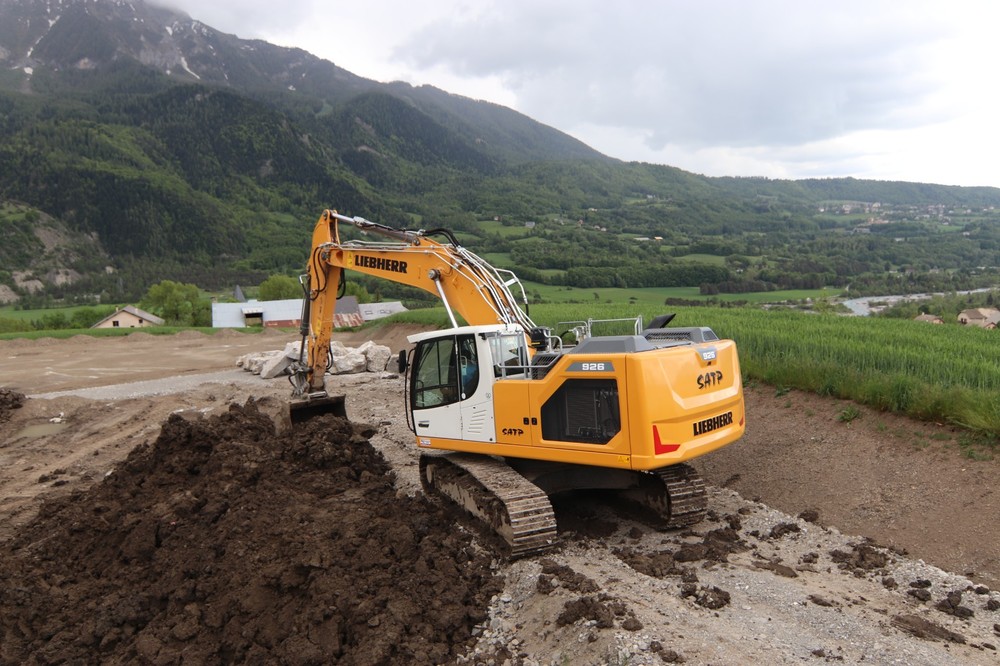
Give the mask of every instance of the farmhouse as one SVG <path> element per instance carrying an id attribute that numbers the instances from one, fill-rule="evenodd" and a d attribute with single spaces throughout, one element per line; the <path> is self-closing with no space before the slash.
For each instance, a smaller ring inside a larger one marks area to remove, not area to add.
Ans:
<path id="1" fill-rule="evenodd" d="M 943 324 L 944 320 L 940 316 L 929 314 L 920 314 L 914 318 L 915 321 L 919 321 L 924 322 L 935 324 Z"/>
<path id="2" fill-rule="evenodd" d="M 965 310 L 959 313 L 958 320 L 960 324 L 976 326 L 989 329 L 995 329 L 1000 323 L 1000 311 L 995 308 L 976 308 Z"/>
<path id="3" fill-rule="evenodd" d="M 136 328 L 152 326 L 160 326 L 165 323 L 162 318 L 130 305 L 120 309 L 96 323 L 90 328 Z"/>

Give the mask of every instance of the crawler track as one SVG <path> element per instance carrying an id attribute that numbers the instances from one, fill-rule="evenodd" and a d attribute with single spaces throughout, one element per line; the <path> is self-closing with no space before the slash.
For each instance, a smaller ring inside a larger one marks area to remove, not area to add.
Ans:
<path id="1" fill-rule="evenodd" d="M 668 526 L 672 528 L 688 527 L 701 521 L 705 516 L 707 509 L 707 499 L 704 481 L 693 468 L 685 464 L 680 464 L 660 469 L 654 472 L 662 481 L 669 500 L 669 511 Z"/>
<path id="2" fill-rule="evenodd" d="M 651 510 L 665 523 L 664 527 L 673 529 L 688 527 L 699 522 L 704 518 L 707 508 L 707 499 L 704 481 L 692 467 L 686 464 L 678 464 L 646 473 L 640 478 L 639 487 L 625 491 L 622 496 Z"/>
<path id="3" fill-rule="evenodd" d="M 447 497 L 483 522 L 504 541 L 506 554 L 512 559 L 541 553 L 557 545 L 556 522 L 552 507 L 545 493 L 499 459 L 454 453 L 450 454 L 424 454 L 419 458 L 422 485 L 427 493 Z"/>
<path id="4" fill-rule="evenodd" d="M 555 515 L 546 493 L 500 459 L 459 453 L 423 453 L 420 459 L 421 481 L 426 493 L 447 498 L 473 515 L 500 540 L 502 554 L 514 559 L 537 554 L 553 548 L 558 542 Z M 677 529 L 692 526 L 704 518 L 707 508 L 705 484 L 698 473 L 688 464 L 679 464 L 649 472 L 634 472 L 638 477 L 638 485 L 621 493 L 625 499 L 653 512 L 664 528 Z"/>

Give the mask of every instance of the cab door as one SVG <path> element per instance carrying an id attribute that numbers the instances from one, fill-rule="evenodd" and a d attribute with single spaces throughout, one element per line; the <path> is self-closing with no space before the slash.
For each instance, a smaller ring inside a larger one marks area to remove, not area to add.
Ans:
<path id="1" fill-rule="evenodd" d="M 487 342 L 476 335 L 459 335 L 457 341 L 459 368 L 459 393 L 462 428 L 462 440 L 478 442 L 496 442 L 496 431 L 492 390 L 494 381 Z"/>
<path id="2" fill-rule="evenodd" d="M 472 334 L 448 335 L 419 342 L 415 350 L 410 389 L 411 395 L 410 405 L 415 433 L 418 437 L 427 437 L 486 442 L 495 442 L 495 429 L 492 400 L 492 373 L 481 371 L 480 360 L 489 358 L 488 349 L 479 349 L 477 337 Z"/>
<path id="3" fill-rule="evenodd" d="M 462 439 L 462 425 L 458 373 L 458 358 L 455 335 L 419 341 L 414 351 L 413 363 L 410 375 L 410 404 L 415 434 L 419 437 L 430 437 L 454 439 Z"/>

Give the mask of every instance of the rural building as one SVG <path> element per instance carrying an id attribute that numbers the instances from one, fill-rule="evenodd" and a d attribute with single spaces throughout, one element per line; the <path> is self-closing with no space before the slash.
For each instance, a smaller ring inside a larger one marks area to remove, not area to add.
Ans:
<path id="1" fill-rule="evenodd" d="M 995 308 L 975 308 L 962 311 L 959 313 L 958 318 L 959 323 L 965 325 L 977 326 L 982 328 L 995 329 L 1000 323 L 1000 311 Z"/>
<path id="2" fill-rule="evenodd" d="M 386 317 L 399 312 L 407 311 L 407 308 L 398 300 L 393 302 L 386 302 L 359 304 L 358 307 L 364 321 L 369 321 Z"/>
<path id="3" fill-rule="evenodd" d="M 257 326 L 283 328 L 295 328 L 300 325 L 302 306 L 302 299 L 287 299 L 271 301 L 251 301 L 239 303 L 212 303 L 212 326 L 218 328 L 241 328 L 251 326 Z M 337 301 L 334 323 L 335 328 L 340 328 L 360 326 L 366 321 L 381 318 L 407 309 L 399 302 L 374 303 L 359 305 L 355 296 L 344 296 Z"/>
<path id="4" fill-rule="evenodd" d="M 936 324 L 942 324 L 944 323 L 943 319 L 939 316 L 930 314 L 920 314 L 913 319 L 916 321 L 918 321 Z"/>
<path id="5" fill-rule="evenodd" d="M 138 328 L 152 326 L 163 326 L 165 322 L 162 318 L 130 305 L 120 309 L 96 323 L 90 328 Z"/>

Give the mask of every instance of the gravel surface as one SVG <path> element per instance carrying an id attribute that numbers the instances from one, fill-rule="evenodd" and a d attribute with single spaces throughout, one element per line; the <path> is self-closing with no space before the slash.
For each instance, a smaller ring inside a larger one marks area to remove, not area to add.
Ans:
<path id="1" fill-rule="evenodd" d="M 26 397 L 36 399 L 55 400 L 68 397 L 77 397 L 100 401 L 115 401 L 157 396 L 169 395 L 187 392 L 202 388 L 209 384 L 237 384 L 245 386 L 247 390 L 264 389 L 269 383 L 250 373 L 238 369 L 178 376 L 160 379 L 146 380 L 96 387 L 83 388 L 35 394 L 31 394 Z"/>

